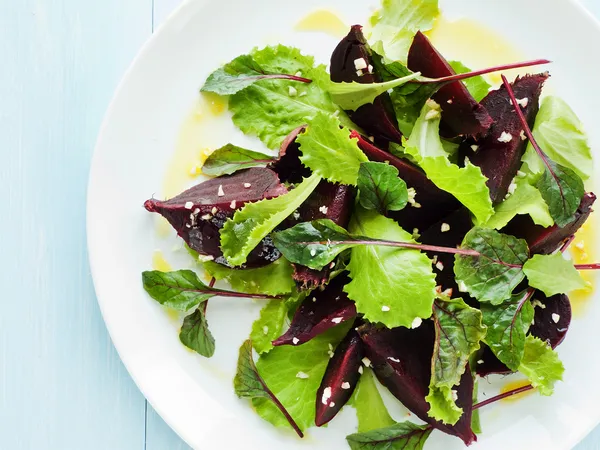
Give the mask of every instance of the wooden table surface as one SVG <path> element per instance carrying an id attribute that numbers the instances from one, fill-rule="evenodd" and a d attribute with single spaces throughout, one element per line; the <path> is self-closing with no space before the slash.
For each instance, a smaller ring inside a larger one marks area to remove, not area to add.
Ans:
<path id="1" fill-rule="evenodd" d="M 188 448 L 149 406 L 122 365 L 104 326 L 95 297 L 86 254 L 85 219 L 86 187 L 91 154 L 103 115 L 120 78 L 143 43 L 181 0 L 0 0 L 0 55 L 4 63 L 0 70 L 0 185 L 7 194 L 0 225 L 0 281 L 2 285 L 2 311 L 0 315 L 0 450 L 176 450 Z M 578 450 L 600 449 L 600 432 L 599 428 L 578 446 Z M 600 0 L 582 0 L 599 18 Z"/>

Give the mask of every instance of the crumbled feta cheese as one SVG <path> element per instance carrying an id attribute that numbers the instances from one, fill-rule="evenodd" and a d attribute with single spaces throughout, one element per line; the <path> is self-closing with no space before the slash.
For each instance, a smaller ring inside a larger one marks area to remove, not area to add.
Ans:
<path id="1" fill-rule="evenodd" d="M 524 141 L 528 138 L 527 137 L 526 134 L 524 130 L 521 130 L 520 133 L 520 139 Z"/>
<path id="2" fill-rule="evenodd" d="M 409 188 L 407 189 L 408 195 L 408 202 L 411 206 L 416 208 L 420 208 L 421 206 L 420 204 L 416 202 L 416 190 L 413 188 Z"/>
<path id="3" fill-rule="evenodd" d="M 516 175 L 518 178 L 522 178 L 527 176 L 528 175 L 524 172 L 520 170 L 518 170 Z"/>
<path id="4" fill-rule="evenodd" d="M 335 266 L 335 261 L 332 261 L 329 267 L 331 268 L 329 269 L 333 269 Z"/>
<path id="5" fill-rule="evenodd" d="M 452 99 L 448 99 L 447 102 L 448 104 L 452 104 L 453 102 L 453 100 Z"/>
<path id="6" fill-rule="evenodd" d="M 233 200 L 230 204 L 230 208 L 232 209 L 236 209 L 236 200 Z"/>
<path id="7" fill-rule="evenodd" d="M 184 207 L 189 210 L 191 210 L 193 208 L 194 204 L 193 202 L 189 201 L 185 203 Z"/>
<path id="8" fill-rule="evenodd" d="M 400 360 L 396 358 L 391 357 L 387 357 L 388 360 L 398 363 L 400 362 Z"/>
<path id="9" fill-rule="evenodd" d="M 216 215 L 218 211 L 217 207 L 213 207 L 211 211 L 212 215 Z"/>
<path id="10" fill-rule="evenodd" d="M 503 131 L 498 139 L 499 142 L 506 143 L 510 142 L 512 140 L 513 136 L 509 133 L 505 131 Z"/>
<path id="11" fill-rule="evenodd" d="M 251 183 L 245 183 L 243 184 L 244 188 L 249 188 L 251 187 Z"/>
<path id="12" fill-rule="evenodd" d="M 267 335 L 269 331 L 269 327 L 265 325 L 263 328 L 263 332 L 266 336 Z"/>
<path id="13" fill-rule="evenodd" d="M 514 193 L 517 187 L 517 185 L 514 179 L 513 179 L 510 184 L 508 188 L 508 194 L 511 195 Z"/>
<path id="14" fill-rule="evenodd" d="M 349 382 L 343 382 L 341 385 L 342 389 L 347 390 L 351 388 L 351 386 Z"/>
<path id="15" fill-rule="evenodd" d="M 314 302 L 318 301 L 317 300 L 316 297 L 313 297 L 312 300 Z"/>
<path id="16" fill-rule="evenodd" d="M 442 290 L 442 286 L 441 285 L 437 285 L 435 288 L 435 292 L 438 294 L 441 294 Z"/>
<path id="17" fill-rule="evenodd" d="M 300 371 L 296 374 L 297 379 L 298 378 L 303 379 L 308 379 L 309 377 L 309 375 L 304 372 Z"/>
<path id="18" fill-rule="evenodd" d="M 218 190 L 217 196 L 221 197 L 225 195 L 222 185 L 219 185 Z"/>
<path id="19" fill-rule="evenodd" d="M 363 374 L 363 366 L 359 366 L 358 370 L 359 374 Z"/>
<path id="20" fill-rule="evenodd" d="M 444 270 L 444 266 L 442 262 L 440 261 L 438 261 L 435 265 L 438 270 L 442 271 Z"/>
<path id="21" fill-rule="evenodd" d="M 208 214 L 205 214 L 201 216 L 201 219 L 204 220 L 208 220 L 212 219 L 212 215 Z"/>
<path id="22" fill-rule="evenodd" d="M 368 72 L 371 73 L 373 72 L 373 66 L 369 64 L 368 68 Z"/>
<path id="23" fill-rule="evenodd" d="M 479 148 L 479 146 L 474 144 L 475 145 L 471 145 L 471 148 L 473 151 L 477 151 Z"/>
<path id="24" fill-rule="evenodd" d="M 381 307 L 381 309 L 383 312 L 387 312 L 390 311 L 390 307 L 389 306 L 385 306 L 385 305 Z"/>
<path id="25" fill-rule="evenodd" d="M 441 226 L 441 232 L 448 232 L 450 229 L 450 225 L 446 223 L 442 223 Z"/>
<path id="26" fill-rule="evenodd" d="M 292 342 L 295 346 L 296 345 L 299 343 L 299 339 L 297 337 L 293 337 Z"/>
<path id="27" fill-rule="evenodd" d="M 529 100 L 526 96 L 525 98 L 520 99 L 516 99 L 518 106 L 519 104 L 522 108 L 526 108 L 528 104 Z"/>
<path id="28" fill-rule="evenodd" d="M 477 361 L 477 364 L 483 364 L 484 362 L 485 361 L 481 359 Z"/>
<path id="29" fill-rule="evenodd" d="M 310 251 L 310 255 L 314 257 L 316 255 L 316 251 L 315 249 L 311 249 Z"/>
<path id="30" fill-rule="evenodd" d="M 295 73 L 295 76 L 300 77 L 302 76 L 302 72 L 300 71 L 299 71 Z"/>
<path id="31" fill-rule="evenodd" d="M 214 260 L 214 256 L 210 255 L 205 255 L 199 254 L 198 256 L 198 260 L 201 262 L 206 262 Z"/>
<path id="32" fill-rule="evenodd" d="M 457 390 L 451 390 L 452 399 L 455 401 L 457 401 L 458 397 L 457 392 Z"/>
<path id="33" fill-rule="evenodd" d="M 322 400 L 321 398 L 322 404 L 327 405 L 331 396 L 332 392 L 331 387 L 325 387 L 324 391 L 323 389 Z"/>
<path id="34" fill-rule="evenodd" d="M 328 207 L 324 205 L 320 207 L 319 206 L 319 211 L 324 214 L 327 214 L 328 212 Z"/>
<path id="35" fill-rule="evenodd" d="M 535 299 L 532 301 L 532 305 L 535 309 L 535 307 L 540 307 L 541 309 L 545 309 L 546 307 L 546 305 L 542 303 L 542 302 L 537 299 Z"/>
<path id="36" fill-rule="evenodd" d="M 200 208 L 195 208 L 192 214 L 195 216 L 197 216 L 200 212 Z"/>
<path id="37" fill-rule="evenodd" d="M 299 220 L 300 218 L 300 213 L 298 211 L 294 211 L 293 216 L 295 220 Z"/>
<path id="38" fill-rule="evenodd" d="M 333 408 L 335 405 L 335 401 L 334 403 L 333 401 L 329 403 L 329 407 Z"/>
<path id="39" fill-rule="evenodd" d="M 448 288 L 442 292 L 442 296 L 443 295 L 447 297 L 452 297 L 453 292 L 453 288 Z"/>
<path id="40" fill-rule="evenodd" d="M 289 86 L 288 89 L 288 93 L 290 97 L 293 97 L 297 95 L 298 93 L 297 89 L 292 86 Z"/>
<path id="41" fill-rule="evenodd" d="M 342 322 L 343 318 L 341 317 L 336 317 L 331 320 L 332 323 L 338 324 Z"/>
<path id="42" fill-rule="evenodd" d="M 362 360 L 362 364 L 363 362 L 364 366 L 369 367 L 371 366 L 371 362 L 369 358 L 368 357 L 364 357 Z"/>
<path id="43" fill-rule="evenodd" d="M 585 250 L 585 244 L 583 240 L 575 244 L 575 247 L 580 250 Z"/>
<path id="44" fill-rule="evenodd" d="M 458 283 L 458 290 L 461 292 L 467 292 L 467 287 L 464 281 L 460 280 Z"/>
<path id="45" fill-rule="evenodd" d="M 560 315 L 555 313 L 553 313 L 551 317 L 554 322 L 554 323 L 558 323 L 560 319 Z"/>
<path id="46" fill-rule="evenodd" d="M 361 70 L 357 70 L 356 73 L 358 77 L 364 76 L 363 75 L 363 71 Z"/>
<path id="47" fill-rule="evenodd" d="M 354 60 L 354 65 L 356 70 L 358 70 L 367 69 L 368 67 L 367 61 L 363 58 L 359 58 Z"/>
<path id="48" fill-rule="evenodd" d="M 411 329 L 415 329 L 419 327 L 422 323 L 422 319 L 418 317 L 417 317 L 412 321 L 411 325 Z"/>
<path id="49" fill-rule="evenodd" d="M 417 228 L 413 228 L 412 235 L 413 239 L 418 240 L 420 238 L 419 229 Z"/>

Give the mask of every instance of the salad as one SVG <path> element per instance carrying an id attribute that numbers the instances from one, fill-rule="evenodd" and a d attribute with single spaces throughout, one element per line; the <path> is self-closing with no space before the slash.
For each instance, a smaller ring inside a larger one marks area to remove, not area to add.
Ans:
<path id="1" fill-rule="evenodd" d="M 303 437 L 306 428 L 328 424 L 346 404 L 356 408 L 358 430 L 346 437 L 351 449 L 422 448 L 433 429 L 457 437 L 468 446 L 478 439 L 478 409 L 507 396 L 530 390 L 549 396 L 565 370 L 555 349 L 565 338 L 572 318 L 568 292 L 587 287 L 580 271 L 600 269 L 600 264 L 575 264 L 564 255 L 577 231 L 590 216 L 596 196 L 583 187 L 592 174 L 592 154 L 578 117 L 561 98 L 540 95 L 550 76 L 543 59 L 472 71 L 459 62 L 445 60 L 426 36 L 439 13 L 437 1 L 386 0 L 364 26 L 354 25 L 333 51 L 329 67 L 315 63 L 314 58 L 283 44 L 253 50 L 214 70 L 200 90 L 226 97 L 234 124 L 245 134 L 256 137 L 277 154 L 240 147 L 232 143 L 213 151 L 201 169 L 209 179 L 168 200 L 148 199 L 143 206 L 167 219 L 212 281 L 206 285 L 195 270 L 143 272 L 144 289 L 163 306 L 186 313 L 180 332 L 181 343 L 208 359 L 216 352 L 205 308 L 212 297 L 225 296 L 264 301 L 264 306 L 241 350 L 233 386 L 238 397 L 249 399 L 257 414 L 277 427 L 286 427 Z M 477 379 L 488 375 L 520 372 L 530 383 L 481 402 L 477 398 Z M 420 421 L 395 422 L 383 404 L 376 379 Z M 532 66 L 530 74 L 490 86 L 484 74 Z M 232 289 L 215 288 L 217 280 L 228 281 Z"/>

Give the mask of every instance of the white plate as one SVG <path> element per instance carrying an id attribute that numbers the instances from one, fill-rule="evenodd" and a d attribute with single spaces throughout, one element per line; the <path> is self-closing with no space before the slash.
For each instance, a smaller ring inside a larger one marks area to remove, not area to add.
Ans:
<path id="1" fill-rule="evenodd" d="M 329 7 L 341 12 L 347 23 L 363 23 L 378 0 L 304 0 L 295 2 L 276 0 L 201 0 L 186 2 L 145 46 L 121 84 L 107 114 L 95 152 L 90 179 L 88 203 L 88 234 L 91 265 L 99 302 L 112 339 L 129 372 L 155 409 L 192 447 L 201 449 L 260 448 L 265 449 L 346 448 L 344 436 L 354 430 L 355 420 L 349 407 L 326 429 L 311 429 L 304 441 L 268 425 L 252 412 L 248 403 L 235 398 L 231 384 L 239 345 L 249 333 L 250 324 L 261 305 L 223 299 L 209 305 L 209 320 L 217 342 L 217 354 L 209 361 L 184 349 L 178 340 L 177 325 L 142 290 L 140 273 L 150 268 L 154 248 L 170 249 L 155 234 L 154 218 L 142 208 L 143 201 L 158 192 L 183 119 L 188 113 L 202 81 L 214 68 L 257 45 L 281 41 L 296 45 L 326 63 L 336 40 L 322 35 L 293 33 L 292 28 L 298 19 L 318 7 Z M 500 31 L 520 47 L 527 58 L 547 57 L 556 62 L 551 68 L 553 90 L 566 98 L 588 127 L 597 158 L 600 145 L 600 130 L 594 128 L 600 103 L 598 86 L 600 27 L 582 8 L 566 0 L 507 0 L 492 2 L 477 0 L 448 0 L 442 4 L 445 14 L 468 16 Z M 600 360 L 591 352 L 600 338 L 600 305 L 596 294 L 585 315 L 575 321 L 560 353 L 566 365 L 565 381 L 559 384 L 553 397 L 530 396 L 518 402 L 497 404 L 482 411 L 483 432 L 476 449 L 530 448 L 569 449 L 600 421 Z M 434 432 L 426 449 L 459 449 L 464 446 L 456 439 Z M 216 140 L 242 143 L 241 134 L 216 136 Z M 190 262 L 172 253 L 168 256 L 182 267 Z M 394 408 L 397 420 L 404 420 L 401 407 Z"/>

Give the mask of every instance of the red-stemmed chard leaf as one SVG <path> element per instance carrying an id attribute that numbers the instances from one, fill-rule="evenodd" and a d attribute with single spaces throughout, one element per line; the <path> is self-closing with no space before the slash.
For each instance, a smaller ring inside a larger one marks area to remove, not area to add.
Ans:
<path id="1" fill-rule="evenodd" d="M 433 323 L 425 320 L 417 329 L 409 329 L 402 327 L 392 329 L 378 328 L 369 324 L 359 328 L 359 333 L 365 345 L 365 352 L 379 381 L 399 400 L 412 412 L 425 422 L 446 433 L 461 438 L 467 446 L 476 441 L 476 437 L 471 428 L 472 402 L 474 384 L 470 369 L 468 365 L 459 383 L 456 387 L 457 395 L 456 405 L 463 409 L 463 414 L 456 424 L 452 426 L 436 421 L 428 416 L 429 406 L 425 399 L 428 393 L 432 367 L 431 363 L 435 338 Z"/>
<path id="2" fill-rule="evenodd" d="M 358 175 L 357 184 L 359 191 L 359 202 L 363 208 L 377 210 L 380 214 L 384 214 L 388 211 L 397 211 L 402 209 L 407 205 L 408 199 L 408 193 L 406 183 L 399 176 L 399 171 L 395 167 L 385 163 L 373 162 L 366 162 L 361 164 Z"/>
<path id="3" fill-rule="evenodd" d="M 357 138 L 359 147 L 371 161 L 386 162 L 398 169 L 400 177 L 412 191 L 412 197 L 409 197 L 409 206 L 399 211 L 388 212 L 388 217 L 395 219 L 405 230 L 424 229 L 460 207 L 460 203 L 450 194 L 440 189 L 428 179 L 426 175 L 417 167 L 411 163 L 379 148 L 356 132 L 352 132 L 352 137 Z"/>
<path id="4" fill-rule="evenodd" d="M 332 420 L 351 397 L 359 380 L 361 374 L 362 360 L 364 356 L 364 345 L 356 330 L 352 328 L 336 348 L 329 362 L 316 396 L 316 409 L 315 424 L 320 427 Z"/>
<path id="5" fill-rule="evenodd" d="M 474 137 L 484 135 L 489 129 L 493 121 L 486 108 L 477 102 L 468 91 L 462 82 L 455 82 L 442 87 L 431 97 L 442 106 L 442 121 L 440 125 L 440 134 L 447 138 L 463 135 Z M 415 36 L 409 51 L 407 63 L 409 69 L 415 72 L 420 72 L 424 76 L 432 78 L 439 78 L 457 74 L 448 62 L 435 48 L 426 36 L 419 31 Z"/>
<path id="6" fill-rule="evenodd" d="M 273 346 L 288 345 L 300 345 L 331 328 L 343 322 L 354 319 L 357 315 L 355 304 L 348 297 L 343 288 L 349 281 L 348 276 L 344 273 L 333 279 L 322 291 L 316 290 L 304 300 L 297 310 L 287 331 L 280 337 L 273 342 Z"/>
<path id="7" fill-rule="evenodd" d="M 509 234 L 526 240 L 530 248 L 531 254 L 551 254 L 560 248 L 563 242 L 576 233 L 587 220 L 592 211 L 592 207 L 597 197 L 592 193 L 586 193 L 583 197 L 573 219 L 568 224 L 561 228 L 557 225 L 547 228 L 535 225 L 529 216 L 523 215 L 516 216 L 501 232 Z"/>
<path id="8" fill-rule="evenodd" d="M 266 398 L 272 401 L 285 417 L 300 438 L 304 437 L 302 432 L 294 420 L 282 404 L 268 387 L 260 375 L 253 360 L 252 347 L 251 340 L 246 340 L 240 348 L 236 374 L 234 380 L 234 387 L 236 395 L 240 398 Z"/>
<path id="9" fill-rule="evenodd" d="M 573 217 L 579 206 L 585 192 L 583 182 L 577 173 L 571 169 L 556 163 L 549 159 L 537 143 L 526 118 L 520 108 L 520 105 L 506 77 L 502 76 L 503 82 L 523 127 L 525 133 L 536 152 L 545 165 L 545 170 L 541 178 L 536 185 L 548 207 L 551 215 L 555 222 L 559 227 L 563 227 L 572 221 Z"/>
<path id="10" fill-rule="evenodd" d="M 235 211 L 248 203 L 276 197 L 287 193 L 287 189 L 279 180 L 275 172 L 266 168 L 250 168 L 228 176 L 224 176 L 209 180 L 198 185 L 167 201 L 161 201 L 154 199 L 147 200 L 144 205 L 148 211 L 158 213 L 165 217 L 188 246 L 200 254 L 206 259 L 210 258 L 223 265 L 227 264 L 220 247 L 220 230 L 228 219 L 232 217 Z M 280 253 L 267 237 L 250 253 L 245 267 L 258 267 L 266 265 L 280 258 Z"/>
<path id="11" fill-rule="evenodd" d="M 347 36 L 340 42 L 332 54 L 330 67 L 331 81 L 336 82 L 355 82 L 363 84 L 367 84 L 381 81 L 378 74 L 373 69 L 374 64 L 371 50 L 364 36 L 360 25 L 354 25 Z M 388 93 L 383 93 L 371 104 L 363 105 L 355 111 L 347 111 L 351 119 L 367 133 L 383 143 L 389 141 L 400 143 L 402 136 L 399 130 Z"/>
<path id="12" fill-rule="evenodd" d="M 488 179 L 487 183 L 492 201 L 497 204 L 504 199 L 508 192 L 509 188 L 521 165 L 521 159 L 527 147 L 527 138 L 522 124 L 510 100 L 509 93 L 504 85 L 497 90 L 492 91 L 480 102 L 488 111 L 494 122 L 488 134 L 477 140 L 467 140 L 460 146 L 460 154 L 469 158 L 472 163 L 480 167 L 482 172 Z M 548 73 L 528 76 L 518 77 L 511 86 L 519 102 L 528 123 L 533 124 L 539 108 L 539 99 L 543 85 L 548 77 Z"/>
<path id="13" fill-rule="evenodd" d="M 418 425 L 408 421 L 397 423 L 389 427 L 377 429 L 362 433 L 357 433 L 347 436 L 346 438 L 351 450 L 423 450 L 425 443 L 434 428 L 430 425 Z"/>

